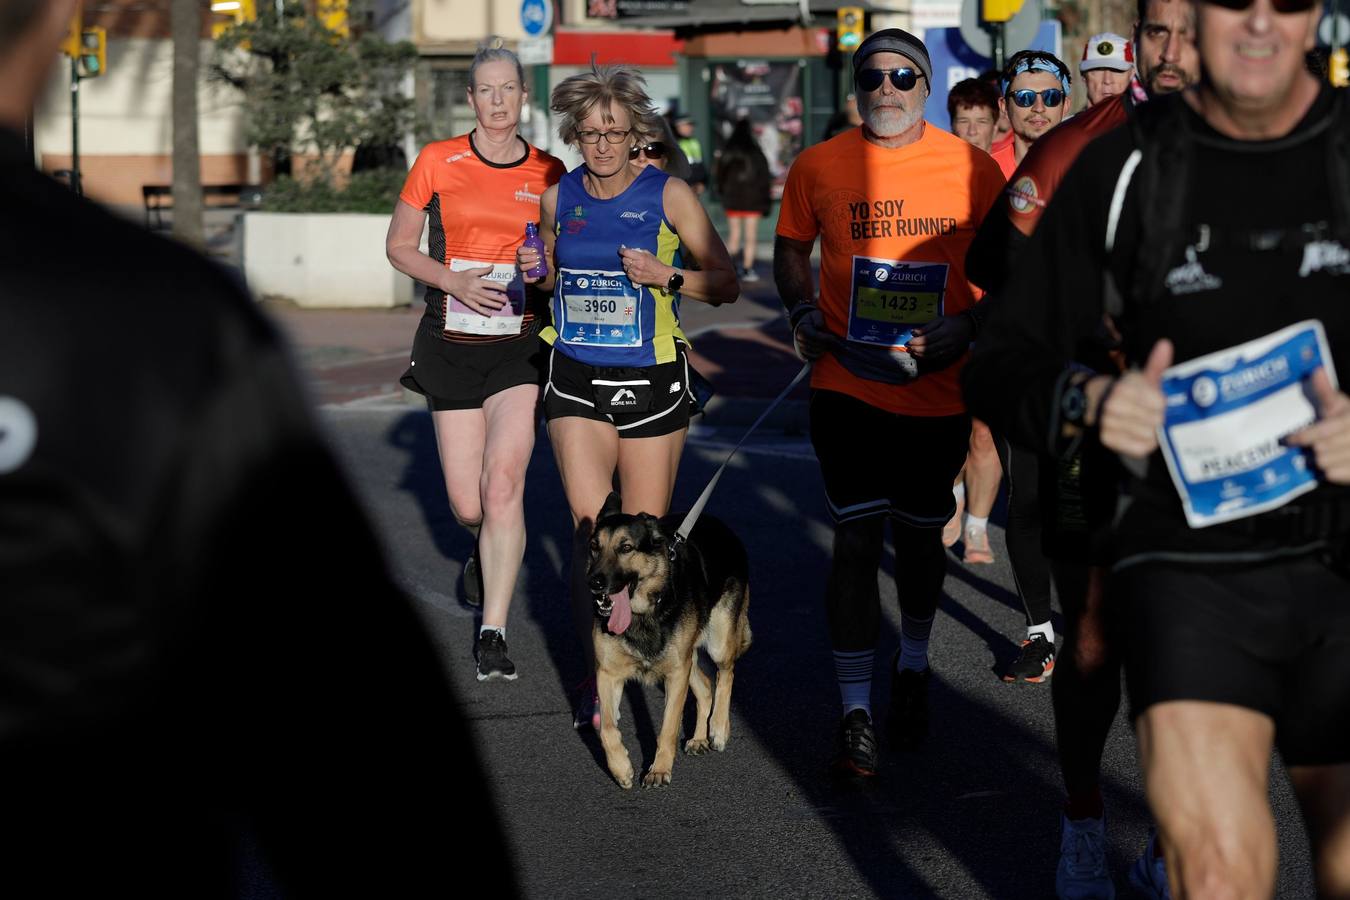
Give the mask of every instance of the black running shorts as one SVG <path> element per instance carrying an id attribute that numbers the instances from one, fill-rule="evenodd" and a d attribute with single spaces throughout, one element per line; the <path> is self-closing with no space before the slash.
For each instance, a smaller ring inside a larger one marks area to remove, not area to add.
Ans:
<path id="1" fill-rule="evenodd" d="M 417 328 L 409 366 L 399 381 L 403 386 L 427 397 L 430 408 L 437 411 L 481 408 L 486 398 L 510 388 L 525 384 L 540 385 L 543 380 L 544 355 L 548 348 L 537 336 L 537 331 L 514 340 L 477 343 L 462 343 L 444 340 L 439 334 L 439 323 L 433 319 L 423 319 Z"/>
<path id="2" fill-rule="evenodd" d="M 1175 700 L 1198 700 L 1234 704 L 1266 714 L 1276 723 L 1276 744 L 1288 765 L 1317 765 L 1350 762 L 1350 582 L 1312 556 L 1253 565 L 1215 569 L 1142 562 L 1113 575 L 1109 602 L 1115 642 L 1124 658 L 1132 713 L 1135 717 L 1152 704 Z"/>
<path id="3" fill-rule="evenodd" d="M 684 344 L 677 343 L 677 358 L 673 362 L 638 368 L 615 368 L 595 367 L 578 362 L 552 348 L 547 350 L 544 411 L 546 421 L 567 417 L 581 417 L 614 425 L 621 439 L 656 437 L 672 433 L 688 427 L 694 404 Z M 633 404 L 635 411 L 623 411 L 627 404 Z"/>
<path id="4" fill-rule="evenodd" d="M 843 393 L 814 389 L 810 399 L 810 437 L 820 463 L 830 515 L 836 524 L 878 515 L 891 515 L 913 527 L 942 528 L 955 512 L 952 483 L 964 463 L 968 449 L 971 424 L 969 415 L 926 417 L 892 414 Z"/>

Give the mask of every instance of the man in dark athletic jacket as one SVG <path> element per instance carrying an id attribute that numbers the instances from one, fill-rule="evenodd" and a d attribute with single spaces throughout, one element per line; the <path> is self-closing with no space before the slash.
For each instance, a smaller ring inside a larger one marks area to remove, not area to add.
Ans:
<path id="1" fill-rule="evenodd" d="M 1093 557 L 1092 532 L 1081 481 L 1083 454 L 1056 461 L 1000 437 L 997 443 L 1009 476 L 1008 545 L 1029 628 L 1019 657 L 1009 669 L 1009 680 L 1033 679 L 1053 666 L 1052 702 L 1056 723 L 1056 743 L 1067 795 L 1063 810 L 1061 852 L 1055 885 L 1061 900 L 1109 896 L 1113 890 L 1105 850 L 1105 820 L 1099 781 L 1102 752 L 1120 701 L 1120 661 L 1117 653 L 1109 652 L 1102 615 L 1102 569 L 1088 566 Z M 996 295 L 1020 257 L 1048 202 L 1079 155 L 1092 140 L 1126 123 L 1133 109 L 1151 96 L 1179 91 L 1199 79 L 1199 60 L 1194 44 L 1194 9 L 1190 0 L 1139 0 L 1135 30 L 1138 76 L 1121 96 L 1092 106 L 1047 134 L 1031 148 L 981 227 L 967 259 L 979 283 Z M 1129 873 L 1132 883 L 1154 897 L 1166 892 L 1165 875 L 1153 841 Z M 1057 654 L 1050 623 L 1052 572 L 1063 612 L 1064 643 Z M 1099 345 L 1079 361 L 1114 371 L 1115 365 Z"/>
<path id="2" fill-rule="evenodd" d="M 369 527 L 325 446 L 276 335 L 248 297 L 206 259 L 108 214 L 36 171 L 19 135 L 76 5 L 74 0 L 0 0 L 0 421 L 0 832 L 0 892 L 9 897 L 301 897 L 451 895 L 463 882 L 464 862 L 487 869 L 503 894 L 512 894 L 511 874 L 467 734 L 432 647 L 410 603 L 390 581 Z"/>
<path id="3" fill-rule="evenodd" d="M 1274 824 L 1266 794 L 1271 747 L 1278 746 L 1306 815 L 1323 896 L 1350 893 L 1350 583 L 1346 575 L 1350 541 L 1350 403 L 1333 379 L 1350 361 L 1350 119 L 1341 94 L 1319 85 L 1303 66 L 1321 9 L 1305 0 L 1197 3 L 1197 43 L 1205 75 L 1197 88 L 1143 105 L 1134 121 L 1089 145 L 1062 182 L 987 323 L 965 381 L 971 409 L 1023 445 L 1059 457 L 1092 435 L 1130 467 L 1130 483 L 1110 531 L 1109 609 L 1124 660 L 1147 792 L 1164 847 L 1169 882 L 1178 895 L 1265 897 L 1275 888 Z M 1108 315 L 1130 369 L 1125 375 L 1100 374 L 1074 365 L 1102 327 Z"/>

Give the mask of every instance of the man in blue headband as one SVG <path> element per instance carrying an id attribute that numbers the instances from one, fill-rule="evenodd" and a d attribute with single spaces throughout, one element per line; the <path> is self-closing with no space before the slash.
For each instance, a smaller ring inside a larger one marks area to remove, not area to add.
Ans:
<path id="1" fill-rule="evenodd" d="M 1004 95 L 1014 137 L 1012 144 L 993 154 L 1006 178 L 1010 178 L 1034 142 L 1063 120 L 1071 94 L 1071 78 L 1067 65 L 1046 51 L 1024 50 L 1009 58 L 1004 73 Z"/>

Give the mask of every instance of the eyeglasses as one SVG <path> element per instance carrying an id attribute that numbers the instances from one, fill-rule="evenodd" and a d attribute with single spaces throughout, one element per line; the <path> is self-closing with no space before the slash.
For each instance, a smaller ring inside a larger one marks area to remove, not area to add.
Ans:
<path id="1" fill-rule="evenodd" d="M 589 145 L 598 144 L 602 135 L 609 144 L 619 144 L 625 142 L 633 129 L 624 130 L 611 130 L 603 132 L 595 131 L 581 131 L 576 134 L 578 142 Z"/>
<path id="2" fill-rule="evenodd" d="M 914 88 L 918 78 L 923 76 L 912 69 L 907 68 L 884 69 L 874 68 L 862 69 L 856 75 L 857 86 L 862 90 L 868 92 L 875 91 L 880 88 L 884 80 L 888 77 L 893 87 L 906 93 Z"/>
<path id="3" fill-rule="evenodd" d="M 1312 8 L 1316 0 L 1272 0 L 1272 6 L 1276 13 L 1286 14 L 1305 12 Z M 1244 11 L 1253 5 L 1254 0 L 1205 0 L 1214 5 L 1233 11 Z"/>
<path id="4" fill-rule="evenodd" d="M 635 146 L 629 149 L 629 156 L 630 160 L 635 160 L 640 154 L 645 156 L 650 159 L 661 159 L 666 155 L 667 147 L 664 142 L 657 141 L 649 143 L 644 146 Z"/>
<path id="5" fill-rule="evenodd" d="M 1039 92 L 1029 89 L 1023 89 L 1010 92 L 1009 96 L 1018 107 L 1027 108 L 1034 106 L 1038 94 L 1042 99 L 1045 107 L 1052 108 L 1060 106 L 1065 100 L 1065 92 L 1060 88 L 1044 89 Z"/>

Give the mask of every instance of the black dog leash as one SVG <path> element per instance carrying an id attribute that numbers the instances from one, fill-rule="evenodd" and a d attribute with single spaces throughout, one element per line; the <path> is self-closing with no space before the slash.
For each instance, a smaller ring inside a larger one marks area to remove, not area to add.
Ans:
<path id="1" fill-rule="evenodd" d="M 679 546 L 687 541 L 690 533 L 716 487 L 725 468 L 744 443 L 765 419 L 772 410 L 776 408 L 807 374 L 811 368 L 808 361 L 790 382 L 760 415 L 731 450 L 680 525 L 670 546 L 669 553 L 673 560 Z"/>

